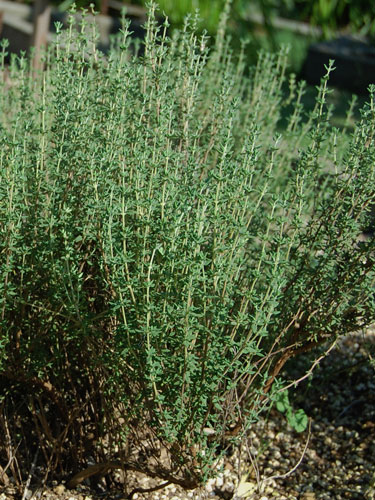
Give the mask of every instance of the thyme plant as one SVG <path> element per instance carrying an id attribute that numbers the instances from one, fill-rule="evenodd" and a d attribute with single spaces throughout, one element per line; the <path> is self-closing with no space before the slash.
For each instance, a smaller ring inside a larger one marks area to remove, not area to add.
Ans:
<path id="1" fill-rule="evenodd" d="M 372 222 L 370 216 L 374 190 L 375 128 L 374 87 L 352 134 L 332 128 L 327 100 L 330 65 L 320 87 L 314 111 L 306 117 L 301 102 L 305 85 L 289 79 L 289 95 L 285 97 L 287 50 L 275 55 L 260 53 L 257 66 L 248 74 L 244 57 L 233 54 L 224 31 L 228 9 L 224 12 L 214 48 L 208 52 L 206 36 L 195 35 L 196 19 L 187 18 L 183 29 L 167 37 L 167 22 L 161 27 L 155 22 L 155 4 L 150 4 L 143 56 L 134 55 L 127 22 L 106 58 L 96 49 L 96 34 L 85 18 L 76 30 L 72 16 L 67 31 L 58 25 L 58 38 L 44 55 L 44 71 L 34 74 L 29 56 L 12 57 L 10 66 L 5 68 L 6 43 L 2 43 L 0 157 L 0 387 L 2 417 L 16 437 L 22 430 L 22 459 L 32 461 L 23 449 L 38 444 L 50 472 L 80 471 L 92 456 L 104 471 L 117 467 L 137 470 L 191 489 L 209 478 L 224 444 L 240 439 L 263 408 L 271 403 L 280 389 L 279 372 L 287 360 L 374 321 L 374 239 L 362 237 Z M 280 134 L 279 123 L 283 107 L 293 105 L 284 130 Z M 77 475 L 70 484 L 75 486 L 85 475 Z"/>

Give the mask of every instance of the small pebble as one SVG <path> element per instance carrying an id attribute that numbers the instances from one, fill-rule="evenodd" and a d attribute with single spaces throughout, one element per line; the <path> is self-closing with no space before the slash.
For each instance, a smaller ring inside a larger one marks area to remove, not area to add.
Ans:
<path id="1" fill-rule="evenodd" d="M 64 485 L 62 484 L 58 484 L 60 485 L 55 486 L 53 490 L 57 495 L 62 495 L 65 491 L 66 489 Z"/>

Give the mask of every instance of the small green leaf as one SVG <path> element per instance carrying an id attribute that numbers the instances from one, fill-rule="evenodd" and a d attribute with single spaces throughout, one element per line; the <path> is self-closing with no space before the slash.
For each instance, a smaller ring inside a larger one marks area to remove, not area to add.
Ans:
<path id="1" fill-rule="evenodd" d="M 291 408 L 288 395 L 288 391 L 284 391 L 278 394 L 277 393 L 276 406 L 277 410 L 281 412 L 281 413 L 285 413 L 289 409 Z"/>
<path id="2" fill-rule="evenodd" d="M 292 427 L 298 432 L 302 432 L 307 428 L 308 422 L 308 418 L 303 409 L 300 409 L 295 412 L 294 417 L 294 424 Z"/>

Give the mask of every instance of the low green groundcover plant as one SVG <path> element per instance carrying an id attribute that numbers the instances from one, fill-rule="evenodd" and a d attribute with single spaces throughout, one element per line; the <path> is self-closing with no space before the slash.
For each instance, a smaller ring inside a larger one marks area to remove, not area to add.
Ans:
<path id="1" fill-rule="evenodd" d="M 1 465 L 10 469 L 17 481 L 23 482 L 38 448 L 37 464 L 47 464 L 47 472 L 58 475 L 81 471 L 94 458 L 97 472 L 119 467 L 136 470 L 192 489 L 210 477 L 225 446 L 240 441 L 260 412 L 275 401 L 300 431 L 306 424 L 304 415 L 293 413 L 287 398 L 280 396 L 283 385 L 278 374 L 288 359 L 374 322 L 374 240 L 369 236 L 374 193 L 375 129 L 374 87 L 370 88 L 369 101 L 352 133 L 330 127 L 331 110 L 326 106 L 330 65 L 320 87 L 314 111 L 306 116 L 301 103 L 305 85 L 289 78 L 289 93 L 285 95 L 287 50 L 275 55 L 261 53 L 256 67 L 248 71 L 242 54 L 232 54 L 225 32 L 226 8 L 214 47 L 208 52 L 206 36 L 195 35 L 196 18 L 186 20 L 184 28 L 167 37 L 167 23 L 160 27 L 155 20 L 155 5 L 150 3 L 144 51 L 134 53 L 127 23 L 106 58 L 96 49 L 96 34 L 85 17 L 77 28 L 72 15 L 66 31 L 59 24 L 57 40 L 44 55 L 44 71 L 34 72 L 31 56 L 12 56 L 10 67 L 5 67 L 6 43 L 2 43 L 0 106 L 0 353 Z M 87 471 L 69 481 L 72 486 L 91 473 Z M 280 134 L 280 116 L 285 124 Z"/>

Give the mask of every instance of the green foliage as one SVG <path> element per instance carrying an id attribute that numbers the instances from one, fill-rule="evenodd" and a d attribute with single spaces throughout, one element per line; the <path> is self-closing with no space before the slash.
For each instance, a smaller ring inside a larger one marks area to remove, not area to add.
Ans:
<path id="1" fill-rule="evenodd" d="M 99 462 L 114 459 L 131 468 L 192 488 L 214 473 L 216 460 L 227 441 L 238 439 L 275 395 L 273 384 L 286 360 L 374 321 L 374 240 L 358 241 L 367 224 L 374 193 L 374 88 L 351 137 L 329 126 L 331 111 L 326 105 L 329 66 L 312 113 L 305 115 L 301 101 L 305 86 L 290 77 L 288 99 L 283 97 L 287 56 L 285 49 L 277 55 L 262 53 L 248 77 L 242 53 L 235 59 L 224 31 L 229 9 L 224 11 L 214 48 L 209 53 L 205 36 L 195 35 L 196 18 L 190 20 L 170 39 L 154 19 L 155 4 L 150 4 L 143 56 L 134 55 L 127 24 L 106 58 L 96 48 L 96 33 L 84 18 L 77 32 L 72 17 L 67 32 L 58 27 L 58 39 L 45 55 L 45 70 L 35 75 L 28 57 L 13 57 L 6 77 L 3 63 L 0 96 L 0 259 L 1 397 L 7 398 L 7 410 L 14 433 L 22 421 L 25 436 L 38 436 L 48 464 L 78 467 L 91 455 Z M 277 131 L 283 108 L 290 109 L 282 137 Z M 295 428 L 303 425 L 304 417 L 298 412 L 292 416 Z"/>
<path id="2" fill-rule="evenodd" d="M 200 26 L 205 28 L 209 33 L 216 33 L 220 18 L 220 16 L 225 4 L 225 0 L 185 0 L 177 2 L 170 0 L 162 0 L 158 2 L 161 11 L 167 15 L 173 25 L 178 26 L 182 26 L 187 15 L 193 15 L 199 9 L 200 22 Z M 145 4 L 148 2 L 142 2 Z"/>
<path id="3" fill-rule="evenodd" d="M 375 30 L 373 21 L 375 13 L 375 7 L 373 3 L 365 0 L 356 0 L 352 1 L 344 0 L 316 0 L 312 2 L 308 0 L 277 0 L 270 3 L 276 12 L 284 16 L 304 21 L 307 20 L 311 23 L 321 27 L 325 37 L 330 37 L 335 31 L 349 28 L 351 32 L 359 33 L 373 37 L 375 34 Z"/>
<path id="4" fill-rule="evenodd" d="M 294 410 L 289 400 L 288 390 L 285 390 L 275 395 L 275 399 L 276 405 L 277 410 L 285 415 L 289 425 L 298 432 L 302 432 L 306 429 L 308 422 L 308 418 L 303 409 Z"/>
<path id="5" fill-rule="evenodd" d="M 85 8 L 90 8 L 90 6 L 95 6 L 95 8 L 99 11 L 101 7 L 101 0 L 88 1 L 86 0 L 56 0 L 52 3 L 57 4 L 57 5 L 60 11 L 66 11 L 72 8 L 82 9 Z"/>

